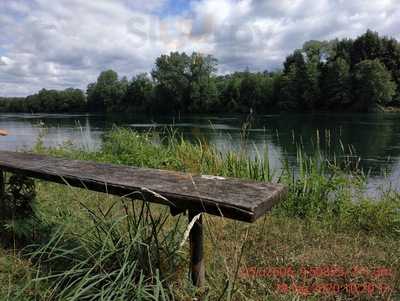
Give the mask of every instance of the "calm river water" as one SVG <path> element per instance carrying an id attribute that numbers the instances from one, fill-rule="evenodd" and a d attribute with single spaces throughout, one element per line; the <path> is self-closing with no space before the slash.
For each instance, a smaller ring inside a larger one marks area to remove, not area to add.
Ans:
<path id="1" fill-rule="evenodd" d="M 360 164 L 363 169 L 370 172 L 368 190 L 376 192 L 379 186 L 384 185 L 400 188 L 399 178 L 400 174 L 400 113 L 381 114 L 281 114 L 261 116 L 251 118 L 251 126 L 248 130 L 246 140 L 243 139 L 243 124 L 250 120 L 245 116 L 230 115 L 218 116 L 151 116 L 91 115 L 39 114 L 0 114 L 0 129 L 5 129 L 9 132 L 9 136 L 0 138 L 0 150 L 7 150 L 28 149 L 34 145 L 42 128 L 46 128 L 47 133 L 44 139 L 45 144 L 53 146 L 59 145 L 66 141 L 70 141 L 80 147 L 87 149 L 96 149 L 101 145 L 103 132 L 115 125 L 128 127 L 141 131 L 152 129 L 160 132 L 166 127 L 173 127 L 189 140 L 205 139 L 222 151 L 244 148 L 250 156 L 255 156 L 257 152 L 262 153 L 267 149 L 272 167 L 277 170 L 281 167 L 283 159 L 291 163 L 295 162 L 297 145 L 301 145 L 306 152 L 313 153 L 318 144 L 323 153 L 336 153 L 340 160 L 344 148 L 346 154 L 352 154 L 355 161 L 360 157 Z"/>

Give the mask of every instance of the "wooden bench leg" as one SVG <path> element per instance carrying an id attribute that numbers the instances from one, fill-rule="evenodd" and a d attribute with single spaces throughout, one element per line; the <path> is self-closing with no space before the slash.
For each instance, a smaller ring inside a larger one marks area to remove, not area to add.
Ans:
<path id="1" fill-rule="evenodd" d="M 203 248 L 203 232 L 202 215 L 193 226 L 190 232 L 190 246 L 191 258 L 190 269 L 191 279 L 194 285 L 198 287 L 204 287 L 205 283 L 204 257 Z M 189 209 L 189 222 L 199 213 L 194 211 L 193 211 Z"/>

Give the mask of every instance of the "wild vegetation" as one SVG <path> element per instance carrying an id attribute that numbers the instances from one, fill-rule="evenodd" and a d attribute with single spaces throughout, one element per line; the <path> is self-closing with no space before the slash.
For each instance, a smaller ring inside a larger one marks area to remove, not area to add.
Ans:
<path id="1" fill-rule="evenodd" d="M 125 77 L 120 78 L 114 70 L 102 71 L 96 82 L 88 84 L 85 101 L 83 92 L 68 89 L 60 92 L 42 89 L 39 93 L 20 100 L 12 99 L 0 99 L 0 112 L 69 112 L 73 111 L 104 112 L 142 112 L 175 114 L 180 113 L 214 113 L 218 112 L 245 113 L 254 112 L 260 114 L 275 111 L 298 111 L 306 112 L 319 110 L 336 111 L 371 111 L 381 107 L 400 106 L 400 45 L 394 38 L 382 37 L 370 30 L 357 38 L 327 41 L 309 41 L 286 58 L 282 70 L 258 72 L 243 71 L 225 75 L 217 75 L 217 59 L 197 53 L 190 54 L 174 52 L 157 58 L 153 69 L 150 74 L 138 74 L 130 80 Z"/>
<path id="2" fill-rule="evenodd" d="M 116 128 L 105 136 L 104 144 L 100 150 L 91 152 L 80 150 L 67 144 L 57 148 L 45 148 L 40 140 L 33 151 L 63 157 L 216 175 L 264 181 L 277 181 L 289 186 L 289 197 L 275 208 L 272 213 L 253 225 L 205 215 L 207 288 L 197 291 L 191 286 L 187 274 L 187 242 L 181 246 L 188 219 L 184 216 L 170 217 L 168 208 L 43 182 L 37 182 L 37 198 L 34 204 L 34 215 L 29 219 L 1 219 L 0 236 L 8 238 L 8 247 L 0 248 L 0 300 L 189 300 L 195 296 L 203 296 L 209 300 L 298 300 L 303 297 L 309 300 L 397 300 L 400 296 L 400 264 L 398 256 L 400 249 L 400 195 L 393 191 L 385 191 L 378 200 L 367 197 L 363 192 L 365 181 L 362 171 L 355 169 L 350 159 L 340 154 L 330 161 L 316 144 L 315 153 L 306 155 L 298 144 L 296 167 L 284 161 L 282 170 L 271 170 L 267 151 L 252 159 L 244 151 L 223 153 L 204 142 L 189 143 L 171 130 L 164 133 L 138 133 L 128 129 Z M 273 268 L 289 266 L 296 270 L 306 267 L 336 266 L 353 272 L 340 277 L 271 277 L 246 274 L 246 268 Z M 298 290 L 290 290 L 285 293 L 279 292 L 278 285 L 283 283 L 309 287 L 329 283 L 341 286 L 369 283 L 377 286 L 384 283 L 386 289 L 367 291 L 341 290 L 335 293 Z M 385 276 L 379 277 L 373 272 L 381 268 L 391 272 Z"/>

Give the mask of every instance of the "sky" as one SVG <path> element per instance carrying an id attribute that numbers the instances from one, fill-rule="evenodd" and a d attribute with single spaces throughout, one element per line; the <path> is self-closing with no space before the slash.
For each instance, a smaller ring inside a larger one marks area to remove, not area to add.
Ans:
<path id="1" fill-rule="evenodd" d="M 0 96 L 22 96 L 34 93 L 41 89 L 64 89 L 70 87 L 85 89 L 88 83 L 94 82 L 101 71 L 111 69 L 129 78 L 136 74 L 151 71 L 158 56 L 173 51 L 190 53 L 194 51 L 215 56 L 219 60 L 218 72 L 222 74 L 247 69 L 254 71 L 274 70 L 280 68 L 286 56 L 308 40 L 327 40 L 346 37 L 354 38 L 369 29 L 400 40 L 400 0 L 204 0 L 15 0 L 0 0 Z"/>

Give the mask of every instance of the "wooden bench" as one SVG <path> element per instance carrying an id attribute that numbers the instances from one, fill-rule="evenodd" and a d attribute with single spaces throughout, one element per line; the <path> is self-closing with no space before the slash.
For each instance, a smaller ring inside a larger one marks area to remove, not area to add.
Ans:
<path id="1" fill-rule="evenodd" d="M 191 270 L 191 277 L 194 284 L 202 287 L 204 283 L 203 231 L 201 213 L 206 213 L 246 222 L 253 222 L 270 210 L 278 202 L 286 195 L 286 189 L 283 185 L 211 176 L 199 175 L 170 171 L 142 168 L 75 160 L 71 160 L 36 154 L 0 151 L 0 187 L 0 191 L 4 191 L 4 171 L 39 179 L 110 194 L 127 197 L 135 195 L 139 192 L 143 195 L 144 200 L 169 206 L 173 215 L 188 211 L 189 223 L 195 216 L 199 217 L 190 230 Z"/>

